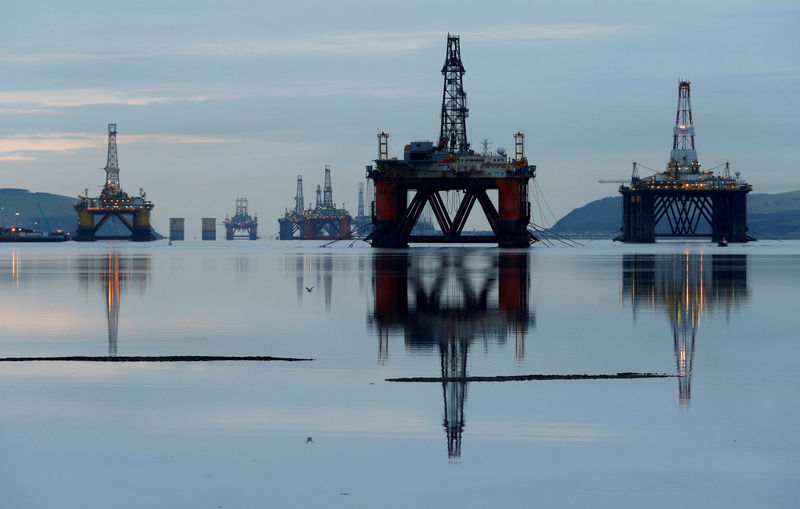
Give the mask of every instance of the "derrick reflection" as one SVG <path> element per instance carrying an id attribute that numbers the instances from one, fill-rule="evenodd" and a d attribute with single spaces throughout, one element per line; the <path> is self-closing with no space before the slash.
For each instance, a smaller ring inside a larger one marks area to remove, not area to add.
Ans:
<path id="1" fill-rule="evenodd" d="M 670 255 L 624 255 L 622 261 L 622 299 L 630 302 L 635 321 L 639 309 L 662 310 L 667 312 L 672 332 L 677 375 L 679 383 L 679 399 L 682 405 L 687 406 L 691 398 L 691 383 L 697 331 L 703 315 L 718 312 L 724 313 L 727 319 L 737 312 L 739 304 L 748 300 L 746 255 L 704 255 L 700 253 L 685 253 Z"/>
<path id="2" fill-rule="evenodd" d="M 368 323 L 379 339 L 378 354 L 380 364 L 389 360 L 389 335 L 402 332 L 407 351 L 439 350 L 444 406 L 443 424 L 447 439 L 448 456 L 452 459 L 460 457 L 465 418 L 464 408 L 467 396 L 468 354 L 471 346 L 478 341 L 485 350 L 492 345 L 506 345 L 510 335 L 514 340 L 514 356 L 519 362 L 524 358 L 526 334 L 535 326 L 535 317 L 529 306 L 529 252 L 490 252 L 452 250 L 412 256 L 407 252 L 376 253 L 373 259 L 374 307 L 368 318 Z"/>
<path id="3" fill-rule="evenodd" d="M 108 356 L 117 356 L 117 347 L 120 307 L 122 293 L 129 289 L 134 289 L 144 294 L 148 286 L 150 278 L 150 259 L 148 255 L 125 256 L 111 250 L 106 255 L 96 256 L 80 256 L 77 261 L 78 267 L 77 274 L 84 286 L 84 291 L 88 293 L 90 286 L 96 283 L 101 283 L 105 296 L 108 330 Z"/>

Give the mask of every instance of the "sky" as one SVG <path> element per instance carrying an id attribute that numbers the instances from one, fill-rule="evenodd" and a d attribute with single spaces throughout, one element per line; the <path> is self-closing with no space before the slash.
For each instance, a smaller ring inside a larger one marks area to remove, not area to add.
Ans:
<path id="1" fill-rule="evenodd" d="M 413 140 L 437 138 L 447 32 L 460 34 L 470 115 L 466 126 L 474 148 L 485 138 L 495 147 L 513 148 L 513 132 L 526 133 L 526 156 L 538 167 L 534 188 L 547 224 L 594 199 L 616 194 L 616 187 L 597 180 L 629 177 L 632 160 L 658 171 L 665 167 L 671 147 L 679 78 L 690 79 L 698 156 L 705 169 L 728 162 L 760 192 L 773 193 L 800 189 L 797 160 L 800 135 L 800 8 L 794 1 L 559 2 L 363 1 L 273 3 L 252 1 L 26 2 L 0 0 L 0 186 L 71 195 L 99 192 L 106 158 L 107 123 L 117 123 L 121 185 L 131 194 L 143 188 L 154 202 L 153 225 L 166 232 L 169 217 L 186 217 L 187 238 L 200 229 L 200 217 L 222 217 L 233 212 L 236 197 L 246 197 L 260 221 L 262 235 L 278 232 L 276 218 L 294 203 L 297 175 L 303 175 L 306 202 L 312 201 L 326 164 L 332 167 L 334 200 L 355 214 L 358 183 L 364 181 L 364 169 L 377 155 L 377 132 L 389 132 L 390 155 L 402 156 L 403 146 Z"/>

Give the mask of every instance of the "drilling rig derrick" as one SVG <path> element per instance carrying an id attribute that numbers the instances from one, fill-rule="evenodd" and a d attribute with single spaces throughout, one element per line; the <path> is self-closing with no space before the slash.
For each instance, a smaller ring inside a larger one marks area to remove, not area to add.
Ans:
<path id="1" fill-rule="evenodd" d="M 469 113 L 463 83 L 465 68 L 462 62 L 459 36 L 448 34 L 445 62 L 441 72 L 444 77 L 438 144 L 428 141 L 413 141 L 405 146 L 403 159 L 388 157 L 388 135 L 382 131 L 378 136 L 379 153 L 374 165 L 367 166 L 367 177 L 375 183 L 375 198 L 372 208 L 373 231 L 367 238 L 374 247 L 407 247 L 410 242 L 459 243 L 496 243 L 502 247 L 527 247 L 537 239 L 528 229 L 531 217 L 528 196 L 528 183 L 535 175 L 535 165 L 529 165 L 522 151 L 522 133 L 517 133 L 514 140 L 520 140 L 514 160 L 510 159 L 501 146 L 493 154 L 486 149 L 482 154 L 471 150 L 467 137 L 466 122 Z M 462 233 L 475 202 L 480 205 L 491 228 L 491 235 L 468 235 Z M 412 232 L 427 204 L 433 212 L 441 231 L 440 235 L 419 235 Z M 463 197 L 452 218 L 440 193 L 451 191 L 463 192 Z M 497 189 L 497 208 L 486 193 Z"/>

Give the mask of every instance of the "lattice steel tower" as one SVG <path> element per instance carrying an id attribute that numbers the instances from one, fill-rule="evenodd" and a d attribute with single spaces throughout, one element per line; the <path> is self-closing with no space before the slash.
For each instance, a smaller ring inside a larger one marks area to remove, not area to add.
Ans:
<path id="1" fill-rule="evenodd" d="M 451 152 L 465 152 L 469 150 L 466 128 L 466 120 L 468 113 L 466 98 L 466 93 L 463 88 L 463 76 L 465 69 L 462 63 L 460 52 L 460 36 L 448 34 L 446 59 L 441 72 L 444 76 L 442 107 L 441 112 L 441 124 L 439 142 L 440 149 L 447 150 Z"/>
<path id="2" fill-rule="evenodd" d="M 302 216 L 304 208 L 304 200 L 303 191 L 302 176 L 298 174 L 297 179 L 297 189 L 295 199 L 295 214 L 298 216 Z"/>
<path id="3" fill-rule="evenodd" d="M 331 174 L 330 165 L 325 165 L 325 175 L 323 195 L 323 206 L 329 208 L 334 208 L 334 205 L 332 195 Z"/>
<path id="4" fill-rule="evenodd" d="M 104 169 L 106 172 L 106 180 L 104 192 L 114 193 L 120 190 L 119 171 L 117 150 L 116 135 L 117 135 L 116 124 L 108 124 L 108 145 L 107 164 Z"/>
<path id="5" fill-rule="evenodd" d="M 700 167 L 696 152 L 690 95 L 690 84 L 688 80 L 682 79 L 679 83 L 678 105 L 676 115 L 676 122 L 673 131 L 673 146 L 670 155 L 670 161 L 667 167 L 668 171 L 673 174 L 684 173 L 698 173 Z"/>

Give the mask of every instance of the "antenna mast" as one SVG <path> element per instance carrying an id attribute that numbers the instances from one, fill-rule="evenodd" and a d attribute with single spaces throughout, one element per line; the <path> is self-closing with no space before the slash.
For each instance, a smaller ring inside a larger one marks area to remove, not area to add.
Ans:
<path id="1" fill-rule="evenodd" d="M 469 144 L 467 140 L 466 121 L 468 114 L 468 109 L 466 105 L 466 93 L 463 88 L 463 76 L 465 72 L 460 53 L 460 36 L 448 34 L 446 59 L 442 71 L 444 78 L 439 148 L 453 152 L 465 152 L 469 150 Z"/>

